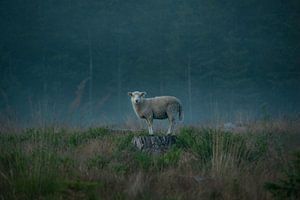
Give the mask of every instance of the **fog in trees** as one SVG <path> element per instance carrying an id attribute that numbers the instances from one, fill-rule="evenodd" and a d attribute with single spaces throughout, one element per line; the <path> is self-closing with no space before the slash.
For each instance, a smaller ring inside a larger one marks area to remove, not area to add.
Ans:
<path id="1" fill-rule="evenodd" d="M 282 1 L 260 1 L 256 0 L 236 1 L 192 0 L 188 1 L 174 0 L 131 1 L 111 0 L 59 0 L 27 1 L 15 0 L 9 1 L 5 0 L 0 2 L 0 113 L 1 123 L 13 122 L 23 126 L 32 126 L 42 123 L 80 124 L 84 126 L 107 124 L 122 124 L 129 120 L 137 120 L 127 95 L 128 91 L 146 91 L 148 97 L 163 95 L 177 96 L 183 103 L 186 124 L 192 123 L 197 124 L 217 120 L 225 121 L 250 120 L 299 116 L 300 101 L 300 4 L 298 0 Z"/>

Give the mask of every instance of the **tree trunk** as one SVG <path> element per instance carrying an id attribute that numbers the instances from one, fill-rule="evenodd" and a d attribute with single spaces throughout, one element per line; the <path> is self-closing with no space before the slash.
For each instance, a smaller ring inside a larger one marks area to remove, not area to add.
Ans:
<path id="1" fill-rule="evenodd" d="M 164 77 L 163 68 L 163 58 L 164 54 L 163 50 L 164 48 L 160 48 L 159 61 L 159 89 L 160 95 L 164 95 L 164 79 L 167 77 Z M 162 10 L 160 10 L 159 13 L 160 23 L 161 21 L 159 28 L 160 36 L 160 40 L 159 40 L 161 44 L 159 44 L 163 47 L 163 40 L 164 36 L 163 29 L 163 19 Z"/>
<path id="2" fill-rule="evenodd" d="M 121 46 L 120 46 L 121 41 L 121 37 L 120 26 L 118 30 L 117 41 L 118 54 L 117 57 L 118 62 L 117 65 L 117 80 L 118 96 L 118 115 L 121 116 L 122 116 L 121 97 L 122 99 L 122 74 L 121 57 Z"/>
<path id="3" fill-rule="evenodd" d="M 89 117 L 92 117 L 93 115 L 92 103 L 93 97 L 93 59 L 92 48 L 91 37 L 90 30 L 88 30 L 89 49 L 89 103 L 88 101 L 89 106 L 88 109 L 89 107 L 88 113 L 89 111 Z"/>
<path id="4" fill-rule="evenodd" d="M 160 91 L 160 95 L 163 95 L 164 91 L 163 84 L 164 76 L 163 78 L 162 65 L 162 60 L 160 57 L 160 63 L 159 72 L 160 86 L 159 85 Z"/>
<path id="5" fill-rule="evenodd" d="M 149 153 L 159 154 L 164 152 L 169 149 L 172 145 L 176 143 L 176 136 L 168 135 L 166 136 L 135 136 L 132 140 L 133 145 L 138 149 Z"/>
<path id="6" fill-rule="evenodd" d="M 190 120 L 191 122 L 193 118 L 192 105 L 192 90 L 191 75 L 191 56 L 189 53 L 188 58 L 188 64 L 187 68 L 188 72 L 187 76 L 188 82 L 188 99 L 189 115 Z"/>
<path id="7" fill-rule="evenodd" d="M 45 53 L 44 54 L 42 63 L 43 69 L 43 100 L 42 113 L 44 122 L 43 122 L 44 124 L 47 120 L 48 110 L 48 84 L 47 80 L 48 72 L 46 64 L 46 60 Z"/>

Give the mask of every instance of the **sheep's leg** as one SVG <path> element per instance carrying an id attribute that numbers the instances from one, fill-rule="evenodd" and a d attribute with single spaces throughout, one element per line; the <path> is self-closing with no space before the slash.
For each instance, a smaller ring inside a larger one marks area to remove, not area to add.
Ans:
<path id="1" fill-rule="evenodd" d="M 167 113 L 169 121 L 169 127 L 167 133 L 167 134 L 171 134 L 173 132 L 175 124 L 175 117 L 174 117 L 176 113 L 177 112 L 175 112 L 177 108 L 176 105 L 172 105 L 167 108 Z"/>
<path id="2" fill-rule="evenodd" d="M 171 134 L 171 123 L 169 123 L 169 127 L 167 133 L 168 135 Z"/>
<path id="3" fill-rule="evenodd" d="M 167 133 L 168 135 L 172 133 L 174 129 L 175 121 L 176 120 L 172 117 L 170 118 L 169 119 L 169 127 Z"/>
<path id="4" fill-rule="evenodd" d="M 152 135 L 153 135 L 153 118 L 152 117 L 147 119 L 146 119 L 148 127 L 149 134 Z"/>

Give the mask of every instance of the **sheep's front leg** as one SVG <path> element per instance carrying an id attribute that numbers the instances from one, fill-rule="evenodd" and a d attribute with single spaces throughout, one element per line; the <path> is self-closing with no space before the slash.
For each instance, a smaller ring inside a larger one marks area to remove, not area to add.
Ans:
<path id="1" fill-rule="evenodd" d="M 146 119 L 148 127 L 149 134 L 152 135 L 153 135 L 153 118 L 151 117 Z"/>

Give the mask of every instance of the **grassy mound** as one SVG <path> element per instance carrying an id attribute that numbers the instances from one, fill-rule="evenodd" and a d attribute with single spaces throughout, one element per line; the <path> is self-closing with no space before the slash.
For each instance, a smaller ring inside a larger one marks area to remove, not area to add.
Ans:
<path id="1" fill-rule="evenodd" d="M 181 129 L 178 135 L 176 144 L 165 154 L 153 155 L 136 150 L 131 142 L 134 135 L 145 135 L 145 132 L 122 132 L 114 131 L 104 128 L 96 128 L 82 131 L 47 128 L 49 129 L 29 129 L 17 134 L 0 134 L 0 199 L 7 199 L 201 199 L 272 199 L 279 191 L 283 198 L 297 198 L 299 183 L 299 169 L 289 171 L 293 176 L 293 183 L 291 187 L 289 177 L 285 177 L 284 171 L 289 170 L 293 159 L 290 152 L 296 149 L 289 147 L 289 142 L 299 139 L 298 135 L 283 131 L 275 132 L 264 130 L 239 133 L 227 132 L 215 129 L 185 127 Z M 286 185 L 292 192 L 284 192 Z M 281 180 L 286 180 L 287 185 Z"/>

